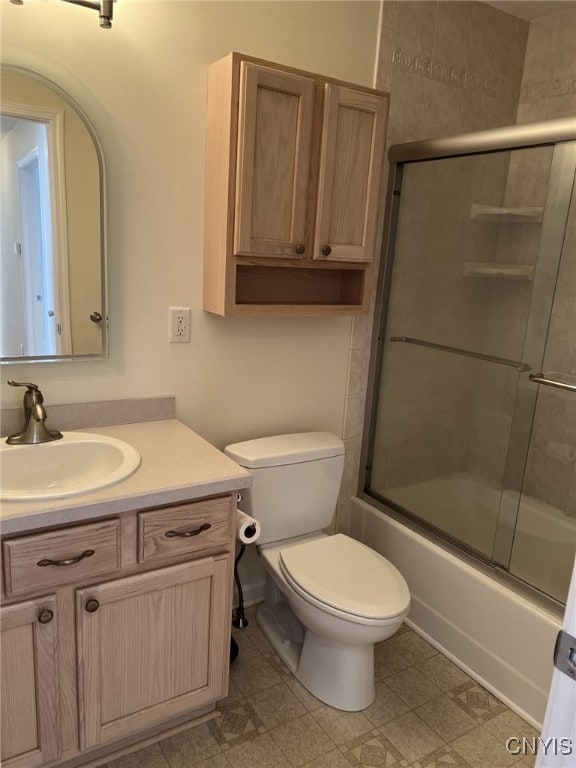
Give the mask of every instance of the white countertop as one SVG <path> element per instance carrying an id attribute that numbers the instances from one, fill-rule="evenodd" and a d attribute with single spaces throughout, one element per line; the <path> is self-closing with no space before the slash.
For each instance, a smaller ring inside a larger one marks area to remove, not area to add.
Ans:
<path id="1" fill-rule="evenodd" d="M 0 513 L 1 531 L 3 535 L 35 530 L 44 527 L 89 520 L 144 508 L 178 503 L 206 496 L 236 491 L 251 485 L 251 474 L 177 420 L 162 420 L 88 429 L 76 431 L 101 434 L 120 439 L 131 445 L 140 453 L 141 463 L 137 470 L 125 480 L 99 490 L 65 498 L 34 501 L 16 501 L 2 502 Z"/>

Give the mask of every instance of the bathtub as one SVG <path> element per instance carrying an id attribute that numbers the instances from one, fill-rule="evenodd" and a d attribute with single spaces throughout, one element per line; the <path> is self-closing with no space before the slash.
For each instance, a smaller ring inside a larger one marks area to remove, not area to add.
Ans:
<path id="1" fill-rule="evenodd" d="M 564 603 L 566 602 L 576 545 L 576 521 L 557 509 L 531 497 L 521 495 L 510 565 L 510 572 L 514 575 Z"/>
<path id="2" fill-rule="evenodd" d="M 488 557 L 492 551 L 500 496 L 497 487 L 472 474 L 459 473 L 413 484 L 387 489 L 385 495 L 400 506 L 412 512 L 424 521 L 436 527 L 476 549 Z"/>
<path id="3" fill-rule="evenodd" d="M 510 573 L 559 601 L 565 603 L 576 549 L 576 520 L 567 516 L 561 511 L 532 497 L 521 495 L 518 505 L 518 494 L 508 490 L 501 494 L 500 487 L 470 473 L 460 473 L 386 490 L 386 496 L 423 520 L 477 550 L 488 558 L 492 556 L 497 523 L 509 526 L 508 534 L 513 540 Z"/>
<path id="4" fill-rule="evenodd" d="M 556 637 L 562 623 L 560 614 L 539 605 L 497 578 L 490 569 L 464 557 L 460 557 L 374 507 L 365 499 L 353 498 L 351 505 L 351 535 L 385 556 L 404 574 L 412 595 L 412 604 L 407 623 L 521 716 L 539 729 L 543 721 L 553 669 L 553 653 Z M 518 544 L 516 568 L 528 565 L 539 527 L 544 525 L 549 535 L 548 522 L 539 509 L 537 515 L 522 514 L 528 522 L 522 528 L 523 547 Z M 435 515 L 446 514 L 447 505 L 431 503 Z M 418 494 L 431 500 L 430 489 L 419 487 Z M 468 482 L 465 489 L 471 493 L 474 487 Z"/>

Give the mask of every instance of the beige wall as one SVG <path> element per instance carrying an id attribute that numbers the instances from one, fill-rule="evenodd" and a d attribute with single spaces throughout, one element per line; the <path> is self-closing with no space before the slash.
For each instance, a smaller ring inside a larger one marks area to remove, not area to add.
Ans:
<path id="1" fill-rule="evenodd" d="M 44 72 L 71 93 L 90 116 L 102 141 L 107 167 L 111 302 L 110 313 L 111 358 L 103 362 L 11 367 L 3 371 L 3 405 L 18 405 L 22 394 L 5 386 L 7 377 L 40 382 L 48 403 L 176 394 L 177 416 L 220 447 L 235 440 L 277 432 L 320 428 L 342 434 L 351 328 L 351 319 L 221 319 L 201 311 L 207 64 L 234 50 L 366 85 L 372 84 L 377 37 L 379 7 L 377 2 L 128 2 L 116 3 L 114 27 L 109 32 L 98 28 L 96 13 L 62 3 L 27 3 L 19 7 L 2 0 L 2 60 Z M 167 343 L 168 306 L 189 306 L 192 310 L 192 343 L 174 346 Z"/>

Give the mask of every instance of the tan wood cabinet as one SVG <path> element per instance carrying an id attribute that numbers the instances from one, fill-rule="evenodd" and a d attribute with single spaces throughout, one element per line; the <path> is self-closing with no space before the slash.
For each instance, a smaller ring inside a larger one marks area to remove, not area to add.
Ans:
<path id="1" fill-rule="evenodd" d="M 229 588 L 226 557 L 202 559 L 81 589 L 76 592 L 76 611 L 78 618 L 78 633 L 80 709 L 84 714 L 81 732 L 81 747 L 85 749 L 116 741 L 125 736 L 213 702 L 224 695 L 226 678 L 224 660 L 229 649 L 230 618 L 212 610 L 210 606 L 227 605 L 226 594 Z"/>
<path id="2" fill-rule="evenodd" d="M 374 254 L 382 176 L 388 103 L 388 94 L 232 53 L 209 68 L 204 279 L 204 309 L 222 315 L 305 315 L 352 314 L 367 310 L 370 269 Z"/>
<path id="3" fill-rule="evenodd" d="M 133 744 L 165 735 L 171 730 L 209 716 L 227 692 L 229 664 L 235 497 L 227 494 L 176 505 L 125 513 L 114 518 L 11 537 L 2 540 L 4 597 L 1 612 L 2 648 L 2 765 L 24 768 L 73 765 L 116 754 Z"/>
<path id="4" fill-rule="evenodd" d="M 38 766 L 57 760 L 60 754 L 60 748 L 57 736 L 57 703 L 58 699 L 56 637 L 58 623 L 56 613 L 54 595 L 0 608 L 2 693 L 1 698 L 1 761 L 3 766 Z"/>
<path id="5" fill-rule="evenodd" d="M 272 256 L 299 259 L 305 252 L 306 224 L 315 88 L 312 79 L 243 62 L 241 66 L 241 85 L 238 120 L 238 170 L 235 212 L 234 256 Z"/>

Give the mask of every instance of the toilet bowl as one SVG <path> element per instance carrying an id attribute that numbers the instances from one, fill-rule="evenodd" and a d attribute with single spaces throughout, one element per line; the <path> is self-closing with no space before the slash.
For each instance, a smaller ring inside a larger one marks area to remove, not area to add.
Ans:
<path id="1" fill-rule="evenodd" d="M 267 572 L 267 588 L 265 600 L 257 612 L 257 621 L 279 655 L 306 689 L 322 701 L 338 709 L 352 711 L 365 710 L 375 699 L 373 645 L 387 638 L 397 631 L 408 612 L 410 600 L 408 589 L 402 576 L 389 562 L 364 545 L 342 534 L 331 536 L 318 534 L 296 541 L 280 542 L 262 547 L 260 553 Z M 333 585 L 335 579 L 345 588 L 340 591 Z M 287 606 L 293 615 L 287 614 Z"/>
<path id="2" fill-rule="evenodd" d="M 324 703 L 345 711 L 357 711 L 368 707 L 375 698 L 374 669 L 374 644 L 388 638 L 399 628 L 409 609 L 410 595 L 405 580 L 391 563 L 365 545 L 343 534 L 327 535 L 321 530 L 330 524 L 337 499 L 343 466 L 344 445 L 330 433 L 301 433 L 260 439 L 228 446 L 224 452 L 252 472 L 252 487 L 243 494 L 242 510 L 259 520 L 262 530 L 258 551 L 266 571 L 266 595 L 257 613 L 258 623 L 276 651 L 303 686 Z"/>

